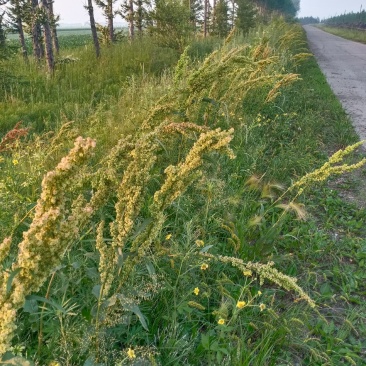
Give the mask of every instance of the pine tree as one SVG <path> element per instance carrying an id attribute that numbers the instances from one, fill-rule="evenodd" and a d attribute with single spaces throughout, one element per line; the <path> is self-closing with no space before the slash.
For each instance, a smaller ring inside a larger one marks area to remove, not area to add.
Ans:
<path id="1" fill-rule="evenodd" d="M 132 41 L 134 39 L 135 31 L 135 20 L 134 1 L 132 0 L 125 0 L 123 4 L 121 6 L 121 10 L 117 12 L 122 16 L 122 18 L 126 20 L 128 24 L 129 33 L 129 37 Z"/>
<path id="2" fill-rule="evenodd" d="M 9 11 L 8 9 L 8 14 L 15 28 L 19 34 L 19 38 L 21 46 L 22 52 L 23 57 L 26 62 L 28 61 L 28 54 L 26 45 L 23 25 L 24 17 L 24 12 L 26 4 L 21 0 L 10 0 L 9 5 L 10 3 Z"/>
<path id="3" fill-rule="evenodd" d="M 229 31 L 229 7 L 226 0 L 218 0 L 214 9 L 214 21 L 212 27 L 213 27 L 212 32 L 212 34 L 221 37 L 226 37 Z"/>
<path id="4" fill-rule="evenodd" d="M 118 0 L 104 0 L 106 1 L 99 0 L 95 0 L 95 2 L 102 10 L 107 20 L 108 28 L 109 40 L 111 43 L 115 42 L 114 23 L 114 14 L 113 7 L 114 3 Z"/>
<path id="5" fill-rule="evenodd" d="M 32 39 L 33 53 L 38 62 L 43 58 L 45 53 L 44 48 L 42 37 L 42 32 L 40 18 L 41 20 L 41 12 L 39 6 L 38 0 L 31 0 L 30 8 L 27 14 L 26 22 L 30 25 L 31 31 L 30 29 Z"/>
<path id="6" fill-rule="evenodd" d="M 52 0 L 48 0 L 48 13 L 50 21 L 51 30 L 52 34 L 53 45 L 55 50 L 58 55 L 59 51 L 59 44 L 57 32 L 57 23 L 59 20 L 59 16 L 55 16 L 53 8 L 53 5 L 54 1 Z"/>
<path id="7" fill-rule="evenodd" d="M 1 12 L 3 13 L 0 13 L 0 51 L 0 58 L 5 54 L 6 42 L 6 34 L 4 20 L 5 11 Z M 1 2 L 0 5 L 3 5 Z"/>
<path id="8" fill-rule="evenodd" d="M 250 0 L 236 0 L 237 8 L 235 23 L 236 28 L 243 32 L 245 35 L 249 30 L 249 29 L 255 26 L 255 22 L 256 10 L 254 6 Z"/>
<path id="9" fill-rule="evenodd" d="M 183 52 L 192 35 L 193 31 L 190 19 L 190 10 L 179 0 L 157 0 L 155 9 L 151 13 L 151 18 L 153 22 L 149 29 L 151 34 L 152 34 L 160 45 L 175 49 L 180 52 Z"/>
<path id="10" fill-rule="evenodd" d="M 49 73 L 53 73 L 54 71 L 55 65 L 53 49 L 53 42 L 51 26 L 51 21 L 49 15 L 48 3 L 47 0 L 41 0 L 42 18 L 42 24 L 44 32 L 44 39 L 46 54 L 46 59 Z"/>

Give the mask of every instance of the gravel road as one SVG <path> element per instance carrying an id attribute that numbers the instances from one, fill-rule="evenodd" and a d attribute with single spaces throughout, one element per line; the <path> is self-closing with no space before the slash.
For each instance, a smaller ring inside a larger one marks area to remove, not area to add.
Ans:
<path id="1" fill-rule="evenodd" d="M 312 26 L 304 26 L 307 36 L 310 48 L 327 80 L 333 91 L 338 97 L 353 122 L 356 131 L 362 140 L 366 140 L 366 45 L 348 40 L 332 35 Z"/>

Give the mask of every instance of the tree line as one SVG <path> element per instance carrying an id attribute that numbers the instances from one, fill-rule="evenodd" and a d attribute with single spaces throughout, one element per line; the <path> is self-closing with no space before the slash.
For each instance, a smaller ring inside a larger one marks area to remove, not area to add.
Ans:
<path id="1" fill-rule="evenodd" d="M 87 0 L 85 8 L 89 15 L 90 25 L 92 33 L 96 56 L 100 56 L 101 51 L 100 42 L 114 44 L 119 35 L 114 26 L 114 21 L 117 16 L 121 17 L 128 23 L 128 37 L 132 41 L 145 35 L 153 36 L 162 45 L 182 51 L 187 41 L 195 35 L 225 37 L 233 27 L 245 33 L 254 25 L 257 17 L 273 12 L 277 12 L 294 17 L 299 9 L 299 0 L 122 0 Z M 18 32 L 23 58 L 27 62 L 29 57 L 26 42 L 26 33 L 30 36 L 32 43 L 33 55 L 38 62 L 46 60 L 49 72 L 53 72 L 55 65 L 55 56 L 59 51 L 57 32 L 57 23 L 60 17 L 55 15 L 53 8 L 54 0 L 0 0 L 0 5 L 6 5 L 6 11 L 0 11 L 0 47 L 5 45 L 6 27 Z M 100 8 L 105 18 L 105 26 L 96 23 L 94 15 L 95 6 Z"/>
<path id="2" fill-rule="evenodd" d="M 366 28 L 366 10 L 362 9 L 362 5 L 359 12 L 357 12 L 345 13 L 341 15 L 331 17 L 322 21 L 325 24 L 330 26 L 348 28 L 353 28 L 365 30 Z"/>

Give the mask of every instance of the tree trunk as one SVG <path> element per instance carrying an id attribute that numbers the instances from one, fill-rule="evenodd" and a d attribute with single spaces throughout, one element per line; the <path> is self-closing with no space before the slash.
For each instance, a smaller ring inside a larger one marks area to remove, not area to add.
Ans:
<path id="1" fill-rule="evenodd" d="M 94 46 L 96 54 L 96 57 L 99 58 L 100 56 L 100 47 L 97 32 L 94 15 L 94 11 L 92 3 L 92 0 L 88 0 L 87 10 L 88 10 L 90 20 L 90 24 L 93 38 Z"/>
<path id="2" fill-rule="evenodd" d="M 53 43 L 54 48 L 57 54 L 59 54 L 59 44 L 57 32 L 57 28 L 56 24 L 57 22 L 55 18 L 53 7 L 53 0 L 49 0 L 48 3 L 49 18 L 51 23 L 51 27 Z"/>
<path id="3" fill-rule="evenodd" d="M 27 50 L 24 33 L 22 21 L 22 20 L 19 15 L 17 19 L 17 26 L 19 34 L 19 37 L 22 49 L 22 54 L 25 61 L 28 62 L 28 55 Z"/>
<path id="4" fill-rule="evenodd" d="M 6 35 L 5 30 L 3 24 L 3 20 L 5 12 L 4 11 L 1 15 L 0 13 L 0 48 L 5 48 L 6 44 Z"/>
<path id="5" fill-rule="evenodd" d="M 112 44 L 115 40 L 114 33 L 114 27 L 113 22 L 114 18 L 113 11 L 113 0 L 108 0 L 106 12 L 107 17 L 109 34 L 109 38 Z"/>
<path id="6" fill-rule="evenodd" d="M 41 0 L 42 7 L 44 11 L 44 19 L 43 24 L 44 34 L 44 38 L 46 54 L 46 59 L 49 73 L 53 73 L 54 71 L 55 66 L 53 50 L 53 46 L 52 33 L 51 29 L 49 16 L 48 5 L 47 0 Z"/>
<path id="7" fill-rule="evenodd" d="M 31 31 L 32 39 L 33 53 L 38 62 L 39 62 L 44 55 L 43 48 L 41 42 L 41 31 L 37 13 L 38 7 L 38 0 L 32 0 L 32 13 L 31 17 L 32 21 L 31 22 Z"/>
<path id="8" fill-rule="evenodd" d="M 137 0 L 137 11 L 136 24 L 138 32 L 138 36 L 141 38 L 143 34 L 143 19 L 144 15 L 143 2 L 142 0 Z"/>
<path id="9" fill-rule="evenodd" d="M 134 5 L 133 0 L 129 0 L 128 13 L 129 31 L 129 36 L 132 41 L 134 38 Z"/>
<path id="10" fill-rule="evenodd" d="M 204 0 L 204 35 L 205 39 L 207 37 L 208 29 L 208 0 Z"/>

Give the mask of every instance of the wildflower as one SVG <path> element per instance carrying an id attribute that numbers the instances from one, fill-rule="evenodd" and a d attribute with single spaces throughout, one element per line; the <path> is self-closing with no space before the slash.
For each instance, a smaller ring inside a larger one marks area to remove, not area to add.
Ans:
<path id="1" fill-rule="evenodd" d="M 259 296 L 263 293 L 261 291 L 258 291 L 257 295 Z"/>
<path id="2" fill-rule="evenodd" d="M 166 234 L 165 240 L 170 240 L 172 236 L 172 234 L 168 234 L 167 236 Z"/>
<path id="3" fill-rule="evenodd" d="M 242 309 L 244 306 L 245 308 L 246 302 L 244 301 L 238 301 L 236 305 L 236 306 L 238 309 Z"/>
<path id="4" fill-rule="evenodd" d="M 260 310 L 263 311 L 265 308 L 266 310 L 266 305 L 262 303 L 259 305 Z"/>
<path id="5" fill-rule="evenodd" d="M 193 291 L 193 292 L 197 297 L 200 291 L 198 287 L 196 287 Z"/>
<path id="6" fill-rule="evenodd" d="M 16 159 L 13 159 L 12 163 L 14 164 L 12 165 L 18 165 L 19 163 L 20 162 Z"/>
<path id="7" fill-rule="evenodd" d="M 204 245 L 204 241 L 202 240 L 196 240 L 195 242 L 198 247 L 203 247 Z"/>
<path id="8" fill-rule="evenodd" d="M 204 263 L 201 265 L 201 270 L 205 270 L 210 266 L 208 264 Z"/>
<path id="9" fill-rule="evenodd" d="M 225 320 L 222 318 L 221 317 L 218 321 L 219 326 L 220 325 L 224 325 L 225 324 Z"/>
<path id="10" fill-rule="evenodd" d="M 244 276 L 248 277 L 252 276 L 252 271 L 250 270 L 246 270 L 244 271 L 243 272 Z"/>
<path id="11" fill-rule="evenodd" d="M 127 352 L 127 354 L 130 360 L 131 359 L 135 359 L 136 357 L 135 351 L 133 349 L 129 348 Z"/>

